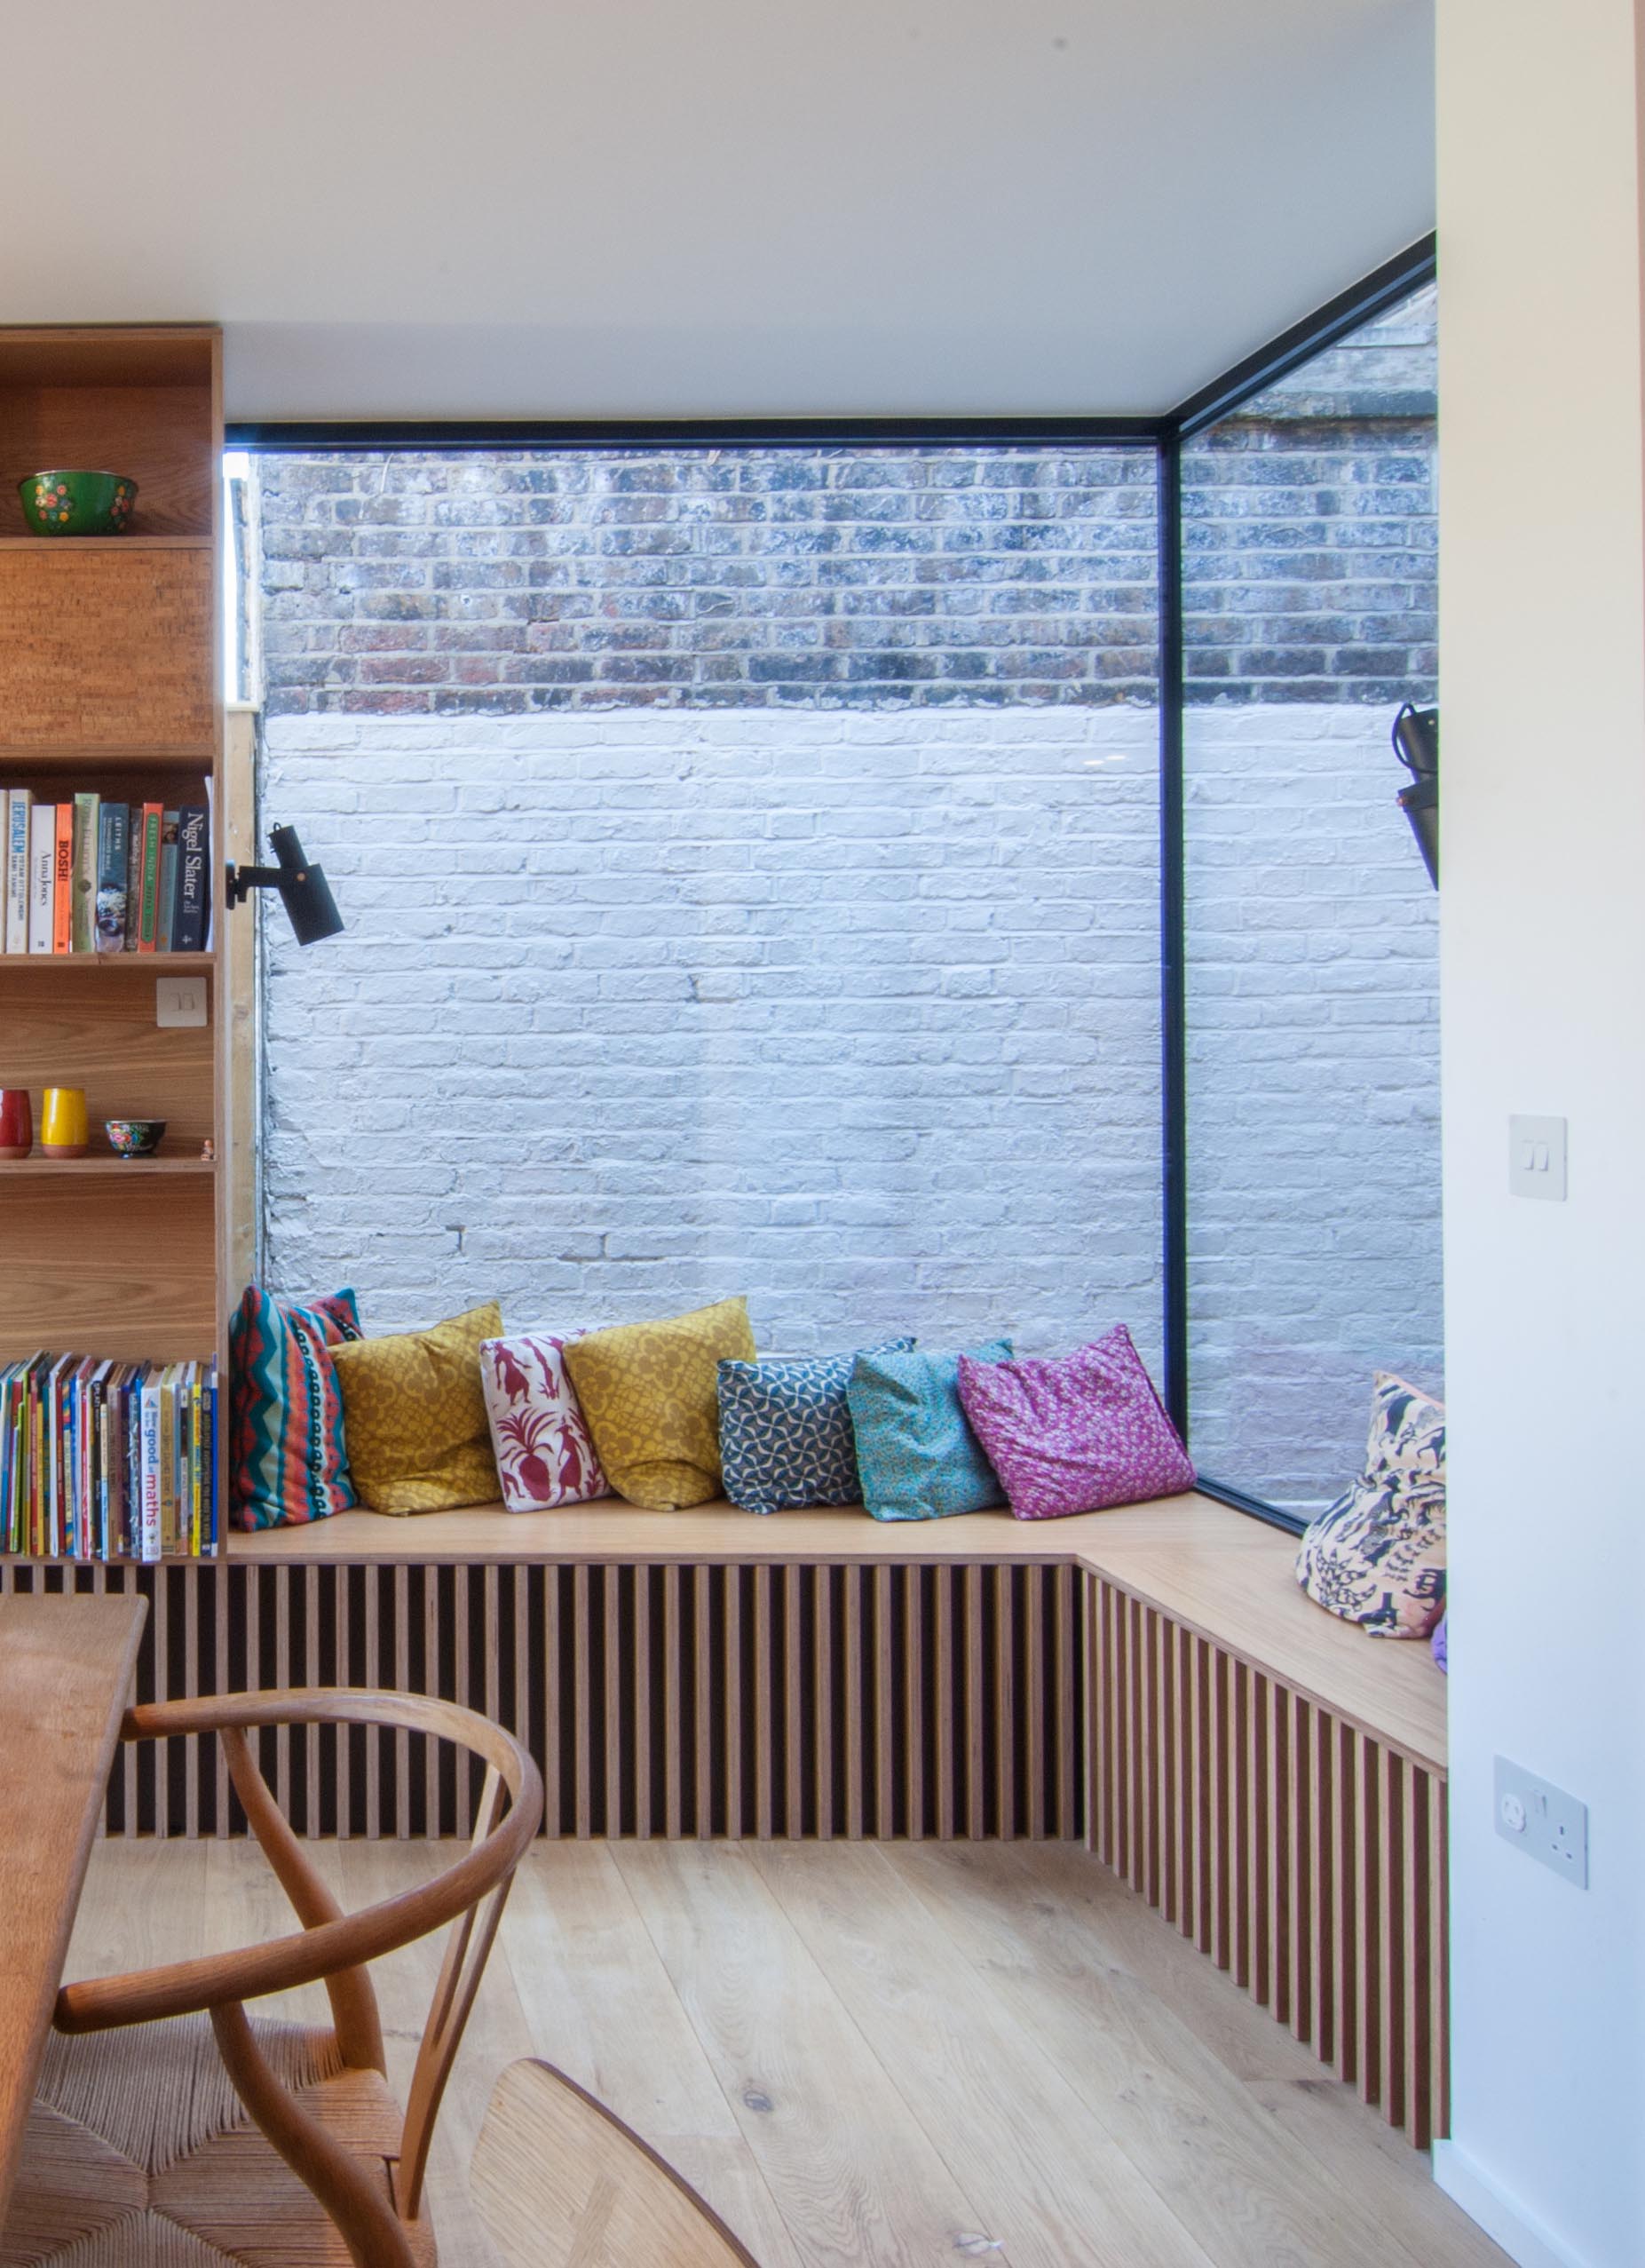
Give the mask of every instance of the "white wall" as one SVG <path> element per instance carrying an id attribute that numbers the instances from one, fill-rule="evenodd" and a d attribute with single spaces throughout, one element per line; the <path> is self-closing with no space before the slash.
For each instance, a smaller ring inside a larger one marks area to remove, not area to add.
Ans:
<path id="1" fill-rule="evenodd" d="M 1645 1230 L 1645 612 L 1638 59 L 1634 0 L 1440 0 L 1443 814 L 1442 932 L 1451 1532 L 1454 2118 L 1440 2178 L 1525 2262 L 1633 2268 L 1645 2257 L 1645 1529 L 1639 1476 Z M 1570 1789 L 1591 1806 L 1592 1888 L 1579 1893 L 1492 1834 L 1491 1758 L 1499 1751 Z M 1507 1119 L 1512 1111 L 1569 1115 L 1571 1196 L 1561 1206 L 1507 1195 Z"/>

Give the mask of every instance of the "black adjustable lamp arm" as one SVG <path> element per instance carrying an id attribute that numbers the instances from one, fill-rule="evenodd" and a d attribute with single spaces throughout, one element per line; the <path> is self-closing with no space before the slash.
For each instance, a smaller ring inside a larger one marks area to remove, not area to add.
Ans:
<path id="1" fill-rule="evenodd" d="M 230 860 L 225 867 L 225 880 L 228 906 L 233 908 L 245 901 L 254 889 L 278 887 L 285 878 L 281 868 L 239 864 Z"/>

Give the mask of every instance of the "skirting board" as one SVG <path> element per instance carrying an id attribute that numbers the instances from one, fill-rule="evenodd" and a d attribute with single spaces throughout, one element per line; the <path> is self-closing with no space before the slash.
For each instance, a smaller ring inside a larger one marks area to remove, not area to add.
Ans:
<path id="1" fill-rule="evenodd" d="M 1560 2242 L 1534 2216 L 1483 2174 L 1462 2147 L 1449 2140 L 1438 2140 L 1433 2148 L 1433 2167 L 1435 2184 L 1522 2268 L 1590 2268 L 1584 2257 Z"/>

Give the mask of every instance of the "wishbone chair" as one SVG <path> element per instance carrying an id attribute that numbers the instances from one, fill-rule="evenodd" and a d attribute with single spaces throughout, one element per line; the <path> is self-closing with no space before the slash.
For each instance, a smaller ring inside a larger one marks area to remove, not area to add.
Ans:
<path id="1" fill-rule="evenodd" d="M 436 1700 L 379 1691 L 313 1689 L 167 1701 L 132 1708 L 121 1728 L 128 1741 L 216 1733 L 248 1820 L 304 1928 L 259 1947 L 63 1987 L 0 2250 L 0 2268 L 39 2268 L 73 2254 L 74 2268 L 198 2268 L 214 2260 L 281 2268 L 430 2268 L 438 2256 L 423 2194 L 434 2121 L 518 1863 L 541 1823 L 543 1794 L 537 1769 L 521 1743 L 477 1713 Z M 385 1726 L 446 1740 L 482 1758 L 486 1767 L 473 1842 L 457 1862 L 419 1887 L 346 1915 L 314 1869 L 255 1764 L 247 1734 L 270 1725 Z M 381 2024 L 366 1963 L 448 1924 L 454 1923 L 402 2116 L 388 2088 Z M 249 2017 L 248 2001 L 324 1980 L 333 2017 L 330 2030 Z"/>

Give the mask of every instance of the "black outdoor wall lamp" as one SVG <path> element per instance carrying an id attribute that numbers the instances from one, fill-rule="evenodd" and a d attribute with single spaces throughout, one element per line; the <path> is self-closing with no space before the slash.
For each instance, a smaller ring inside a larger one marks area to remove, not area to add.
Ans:
<path id="1" fill-rule="evenodd" d="M 272 828 L 269 837 L 278 862 L 274 868 L 226 864 L 226 900 L 230 909 L 247 900 L 254 888 L 278 889 L 299 944 L 304 947 L 341 932 L 344 927 L 321 868 L 308 863 L 295 829 L 286 825 Z"/>
<path id="2" fill-rule="evenodd" d="M 1392 729 L 1394 750 L 1412 775 L 1411 782 L 1398 792 L 1397 800 L 1411 824 L 1432 884 L 1438 886 L 1439 845 L 1438 779 L 1439 757 L 1439 713 L 1436 707 L 1420 710 L 1408 702 L 1397 713 Z"/>

